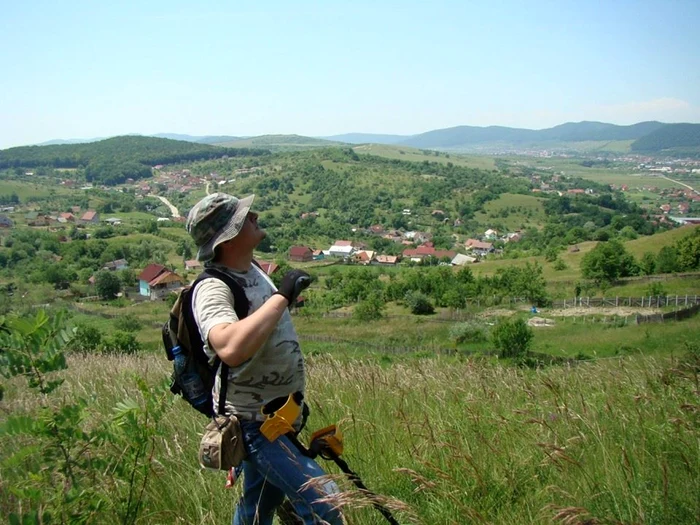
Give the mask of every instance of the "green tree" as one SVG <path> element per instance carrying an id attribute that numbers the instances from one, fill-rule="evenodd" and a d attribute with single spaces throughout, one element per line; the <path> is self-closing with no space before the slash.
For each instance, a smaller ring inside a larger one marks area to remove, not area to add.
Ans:
<path id="1" fill-rule="evenodd" d="M 188 240 L 184 239 L 178 243 L 175 251 L 177 255 L 182 256 L 183 260 L 187 260 L 191 259 L 193 251 L 192 250 L 191 244 Z"/>
<path id="2" fill-rule="evenodd" d="M 115 298 L 119 291 L 122 284 L 116 274 L 107 270 L 101 270 L 96 274 L 95 281 L 95 289 L 100 298 L 108 300 Z"/>
<path id="3" fill-rule="evenodd" d="M 678 260 L 678 255 L 675 247 L 671 246 L 663 246 L 657 255 L 655 267 L 656 269 L 656 273 L 672 273 L 678 271 L 679 267 Z"/>
<path id="4" fill-rule="evenodd" d="M 372 293 L 366 298 L 360 301 L 356 306 L 353 312 L 353 319 L 363 322 L 379 320 L 384 316 L 386 305 L 378 293 Z"/>
<path id="5" fill-rule="evenodd" d="M 455 288 L 451 288 L 445 292 L 442 298 L 442 302 L 443 302 L 445 306 L 454 309 L 462 309 L 466 307 L 466 297 L 462 291 L 462 290 Z"/>
<path id="6" fill-rule="evenodd" d="M 428 315 L 434 313 L 434 308 L 426 295 L 418 291 L 413 291 L 406 294 L 404 301 L 414 315 Z"/>
<path id="7" fill-rule="evenodd" d="M 107 353 L 117 353 L 130 355 L 138 353 L 141 350 L 142 346 L 133 333 L 117 330 L 112 335 L 112 336 L 106 339 L 103 346 L 103 350 Z"/>
<path id="8" fill-rule="evenodd" d="M 545 261 L 548 262 L 554 262 L 558 257 L 559 251 L 560 251 L 558 247 L 554 246 L 551 246 L 546 249 L 545 254 Z"/>
<path id="9" fill-rule="evenodd" d="M 606 282 L 611 283 L 622 277 L 626 277 L 635 274 L 637 270 L 636 264 L 632 255 L 627 252 L 623 244 L 615 240 L 598 243 L 595 248 L 584 256 L 581 263 L 581 271 L 584 278 L 593 280 L 597 283 Z"/>
<path id="10" fill-rule="evenodd" d="M 492 342 L 499 352 L 499 357 L 504 358 L 520 358 L 525 357 L 534 335 L 532 330 L 523 319 L 519 318 L 512 320 L 505 319 L 499 322 L 494 328 L 492 332 Z"/>
<path id="11" fill-rule="evenodd" d="M 127 332 L 136 332 L 141 329 L 142 325 L 141 321 L 132 313 L 128 313 L 124 315 L 117 318 L 114 323 L 115 328 L 122 331 Z"/>
<path id="12" fill-rule="evenodd" d="M 121 282 L 123 287 L 128 287 L 133 285 L 136 281 L 136 276 L 134 270 L 127 268 L 122 269 L 117 272 L 118 277 Z"/>
<path id="13" fill-rule="evenodd" d="M 74 338 L 72 342 L 72 348 L 77 351 L 86 353 L 93 352 L 99 349 L 102 342 L 102 332 L 96 327 L 85 324 L 79 324 L 76 328 Z"/>
<path id="14" fill-rule="evenodd" d="M 693 270 L 700 268 L 700 228 L 696 227 L 692 233 L 681 239 L 677 242 L 678 265 L 681 271 Z"/>
<path id="15" fill-rule="evenodd" d="M 562 271 L 568 268 L 568 265 L 561 259 L 557 258 L 554 262 L 553 267 L 554 270 L 558 271 Z"/>
<path id="16" fill-rule="evenodd" d="M 656 267 L 656 257 L 653 253 L 649 252 L 645 252 L 642 257 L 639 263 L 640 270 L 643 275 L 651 275 L 655 273 Z"/>

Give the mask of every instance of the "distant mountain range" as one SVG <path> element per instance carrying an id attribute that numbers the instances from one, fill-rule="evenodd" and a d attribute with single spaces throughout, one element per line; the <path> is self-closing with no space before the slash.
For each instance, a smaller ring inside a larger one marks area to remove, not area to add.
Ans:
<path id="1" fill-rule="evenodd" d="M 361 143 L 373 143 L 413 147 L 424 149 L 434 149 L 470 152 L 480 151 L 485 153 L 528 149 L 564 149 L 587 150 L 650 153 L 657 153 L 700 155 L 700 124 L 667 124 L 655 121 L 637 123 L 633 125 L 623 126 L 599 122 L 584 121 L 577 123 L 567 123 L 546 129 L 536 130 L 498 126 L 479 127 L 473 126 L 461 126 L 436 130 L 412 136 L 388 135 L 374 135 L 358 133 L 332 136 L 323 138 L 356 144 Z"/>
<path id="2" fill-rule="evenodd" d="M 459 148 L 490 143 L 506 143 L 514 145 L 522 145 L 549 142 L 572 142 L 595 141 L 635 140 L 666 125 L 659 122 L 644 122 L 629 126 L 621 126 L 597 122 L 581 122 L 579 123 L 568 123 L 542 130 L 535 130 L 494 126 L 485 127 L 463 126 L 432 131 L 411 137 L 400 143 L 410 146 L 422 148 Z"/>
<path id="3" fill-rule="evenodd" d="M 623 126 L 600 122 L 585 121 L 576 123 L 566 123 L 550 128 L 538 130 L 497 126 L 480 127 L 474 126 L 460 126 L 430 131 L 415 135 L 402 135 L 355 133 L 313 138 L 296 135 L 266 135 L 258 137 L 226 136 L 197 136 L 163 133 L 152 136 L 182 141 L 231 147 L 266 147 L 272 149 L 299 149 L 346 144 L 363 144 L 368 143 L 394 145 L 428 149 L 489 153 L 533 149 L 556 149 L 561 150 L 634 152 L 638 153 L 700 155 L 700 124 L 669 124 L 652 121 Z M 40 145 L 72 144 L 94 142 L 102 139 L 50 140 Z"/>
<path id="4" fill-rule="evenodd" d="M 233 142 L 248 137 L 222 136 L 194 136 L 183 134 L 159 133 L 152 135 L 130 134 L 123 136 L 144 136 L 169 139 L 204 144 L 216 144 L 228 142 Z M 109 137 L 98 137 L 100 138 L 80 139 L 56 139 L 37 144 L 38 146 L 59 145 L 90 143 L 104 140 Z"/>
<path id="5" fill-rule="evenodd" d="M 364 144 L 369 143 L 394 145 L 413 137 L 409 135 L 373 134 L 365 133 L 350 133 L 338 135 L 321 137 L 320 138 L 327 140 L 347 143 L 352 144 Z"/>

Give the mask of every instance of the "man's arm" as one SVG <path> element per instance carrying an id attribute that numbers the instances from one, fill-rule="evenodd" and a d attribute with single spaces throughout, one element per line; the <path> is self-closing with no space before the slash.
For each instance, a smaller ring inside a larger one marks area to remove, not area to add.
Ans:
<path id="1" fill-rule="evenodd" d="M 263 345 L 273 330 L 288 306 L 294 303 L 300 292 L 310 285 L 310 276 L 302 270 L 290 270 L 283 278 L 279 288 L 261 307 L 252 314 L 236 322 L 218 324 L 210 329 L 208 337 L 209 346 L 214 350 L 222 361 L 232 367 L 238 366 L 252 357 Z"/>
<path id="2" fill-rule="evenodd" d="M 275 294 L 271 297 L 255 312 L 241 320 L 231 323 L 224 323 L 213 326 L 209 332 L 208 339 L 210 348 L 215 351 L 219 358 L 230 367 L 236 367 L 249 359 L 261 348 L 272 332 L 289 304 L 287 299 L 280 295 Z"/>

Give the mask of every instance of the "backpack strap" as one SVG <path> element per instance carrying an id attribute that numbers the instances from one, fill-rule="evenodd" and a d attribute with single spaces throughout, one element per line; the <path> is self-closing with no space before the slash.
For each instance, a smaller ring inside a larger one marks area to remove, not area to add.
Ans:
<path id="1" fill-rule="evenodd" d="M 224 272 L 215 268 L 207 268 L 196 278 L 191 287 L 192 290 L 201 281 L 212 278 L 218 279 L 224 282 L 231 291 L 234 298 L 234 310 L 239 320 L 247 317 L 250 304 L 246 295 L 243 289 L 234 279 Z M 225 363 L 216 355 L 214 359 L 214 370 L 220 369 L 221 385 L 219 395 L 219 404 L 217 412 L 220 416 L 225 413 L 225 403 L 227 392 L 229 366 Z M 191 318 L 194 325 L 194 329 L 198 331 L 191 311 L 192 307 L 190 300 L 190 315 L 185 317 L 186 320 Z M 255 261 L 253 263 L 260 268 L 259 264 Z"/>

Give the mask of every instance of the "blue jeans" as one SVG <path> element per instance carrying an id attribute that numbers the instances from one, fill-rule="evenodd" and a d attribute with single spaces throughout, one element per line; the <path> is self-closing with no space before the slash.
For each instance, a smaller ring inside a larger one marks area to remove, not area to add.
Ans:
<path id="1" fill-rule="evenodd" d="M 339 491 L 337 485 L 329 481 L 322 487 L 308 487 L 301 491 L 301 486 L 312 478 L 325 475 L 323 469 L 313 460 L 303 455 L 299 451 L 285 435 L 272 442 L 260 433 L 260 422 L 242 420 L 241 424 L 245 445 L 249 455 L 242 464 L 243 480 L 243 493 L 234 514 L 233 525 L 271 525 L 276 508 L 281 504 L 285 496 L 290 500 L 297 515 L 302 519 L 304 524 L 321 524 L 342 525 L 341 514 L 330 504 L 317 501 L 330 493 Z"/>

